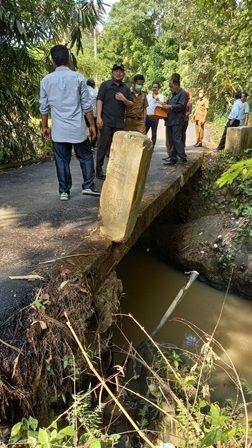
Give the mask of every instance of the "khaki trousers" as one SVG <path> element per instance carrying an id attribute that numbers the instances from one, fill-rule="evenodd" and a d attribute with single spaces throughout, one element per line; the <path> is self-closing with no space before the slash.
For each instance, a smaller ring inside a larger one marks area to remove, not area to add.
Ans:
<path id="1" fill-rule="evenodd" d="M 200 124 L 200 121 L 198 120 L 195 121 L 196 138 L 196 143 L 198 144 L 202 144 L 204 135 L 204 124 Z"/>
<path id="2" fill-rule="evenodd" d="M 135 131 L 144 134 L 146 133 L 145 122 L 144 120 L 138 119 L 140 120 L 127 117 L 125 121 L 125 126 L 124 130 L 127 131 Z"/>

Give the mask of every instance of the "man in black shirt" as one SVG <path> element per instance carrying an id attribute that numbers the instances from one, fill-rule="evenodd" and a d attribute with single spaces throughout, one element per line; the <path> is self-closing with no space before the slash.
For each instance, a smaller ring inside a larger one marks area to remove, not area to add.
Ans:
<path id="1" fill-rule="evenodd" d="M 124 77 L 124 66 L 120 63 L 113 64 L 112 73 L 112 79 L 102 83 L 99 90 L 97 98 L 97 126 L 100 130 L 100 141 L 98 147 L 96 165 L 96 177 L 100 179 L 104 180 L 105 176 L 102 169 L 106 153 L 109 151 L 113 136 L 115 132 L 124 129 L 125 107 L 133 104 L 130 89 L 122 82 Z"/>
<path id="2" fill-rule="evenodd" d="M 165 166 L 177 164 L 178 156 L 184 164 L 187 160 L 185 149 L 182 137 L 182 132 L 184 124 L 186 111 L 187 99 L 185 91 L 180 87 L 180 76 L 177 74 L 173 74 L 171 78 L 169 84 L 172 94 L 168 101 L 166 105 L 162 107 L 168 111 L 168 115 L 165 121 L 166 131 L 170 146 L 170 157 L 164 163 Z"/>

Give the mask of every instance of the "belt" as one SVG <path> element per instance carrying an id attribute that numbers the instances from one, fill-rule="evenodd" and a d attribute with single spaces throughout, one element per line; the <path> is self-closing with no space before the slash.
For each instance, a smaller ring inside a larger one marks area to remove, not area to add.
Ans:
<path id="1" fill-rule="evenodd" d="M 142 118 L 137 117 L 133 117 L 127 116 L 125 117 L 131 119 L 136 120 L 140 120 L 144 121 L 145 120 L 141 117 Z"/>

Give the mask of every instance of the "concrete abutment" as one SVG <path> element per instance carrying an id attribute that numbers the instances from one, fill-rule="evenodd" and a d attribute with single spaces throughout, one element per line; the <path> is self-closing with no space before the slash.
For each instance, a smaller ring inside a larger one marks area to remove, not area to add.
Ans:
<path id="1" fill-rule="evenodd" d="M 252 127 L 250 126 L 243 126 L 239 127 L 231 127 L 227 129 L 227 134 L 225 148 L 226 151 L 231 153 L 235 156 L 239 156 L 243 154 L 246 149 L 252 148 Z"/>

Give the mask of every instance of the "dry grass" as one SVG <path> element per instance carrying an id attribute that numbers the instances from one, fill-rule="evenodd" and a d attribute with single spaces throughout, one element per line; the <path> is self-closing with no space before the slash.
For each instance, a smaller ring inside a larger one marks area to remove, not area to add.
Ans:
<path id="1" fill-rule="evenodd" d="M 20 315 L 16 330 L 17 334 L 22 330 L 24 338 L 21 350 L 17 351 L 8 346 L 8 351 L 0 354 L 1 359 L 0 372 L 1 378 L 0 393 L 1 406 L 0 410 L 1 422 L 29 414 L 39 416 L 40 421 L 45 422 L 48 418 L 49 401 L 57 401 L 59 395 L 72 396 L 73 390 L 73 382 L 71 378 L 71 365 L 64 367 L 64 357 L 73 355 L 76 363 L 85 378 L 86 365 L 75 342 L 71 333 L 66 325 L 66 319 L 64 313 L 66 313 L 74 324 L 79 338 L 83 341 L 93 354 L 108 350 L 105 333 L 112 324 L 112 315 L 118 308 L 120 295 L 122 290 L 121 283 L 116 277 L 115 273 L 111 274 L 98 291 L 94 294 L 92 279 L 79 273 L 72 274 L 71 270 L 67 268 L 62 268 L 57 277 L 53 278 L 49 283 L 39 290 L 33 304 L 20 311 Z M 103 334 L 103 339 L 99 336 Z"/>

